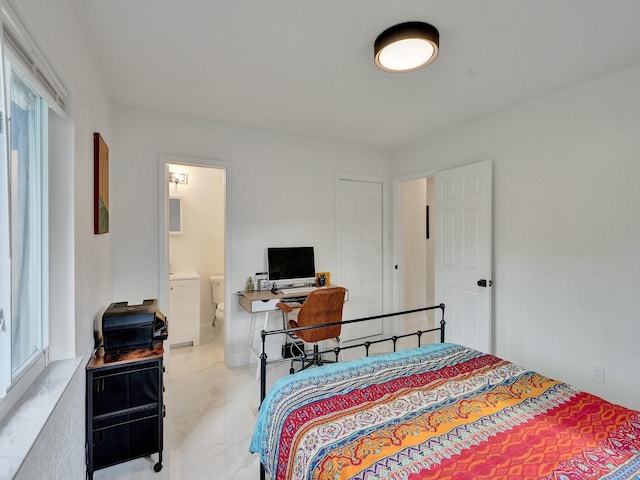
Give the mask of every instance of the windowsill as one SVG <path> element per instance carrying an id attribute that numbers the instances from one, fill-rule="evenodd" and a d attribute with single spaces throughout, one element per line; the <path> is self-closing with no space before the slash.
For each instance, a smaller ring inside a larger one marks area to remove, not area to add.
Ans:
<path id="1" fill-rule="evenodd" d="M 0 472 L 8 473 L 8 478 L 13 478 L 18 471 L 64 393 L 75 373 L 82 362 L 82 358 L 74 358 L 52 362 L 28 389 L 20 400 L 0 423 Z"/>

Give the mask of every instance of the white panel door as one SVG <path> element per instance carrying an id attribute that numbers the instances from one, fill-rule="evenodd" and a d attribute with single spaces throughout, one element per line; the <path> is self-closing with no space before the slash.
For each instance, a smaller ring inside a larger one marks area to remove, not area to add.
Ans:
<path id="1" fill-rule="evenodd" d="M 340 179 L 338 183 L 338 277 L 336 282 L 348 289 L 348 301 L 345 305 L 343 318 L 346 320 L 382 314 L 382 182 L 357 181 Z M 344 325 L 340 339 L 346 341 L 382 334 L 382 319 L 370 322 L 364 322 L 366 326 L 362 324 Z"/>
<path id="2" fill-rule="evenodd" d="M 458 343 L 486 352 L 491 352 L 492 324 L 491 316 L 492 300 L 491 290 L 492 216 L 492 166 L 490 160 L 438 173 L 435 177 L 436 198 L 435 213 L 436 226 L 435 273 L 436 303 L 445 303 L 446 335 L 447 341 Z M 484 279 L 486 286 L 481 286 Z"/>

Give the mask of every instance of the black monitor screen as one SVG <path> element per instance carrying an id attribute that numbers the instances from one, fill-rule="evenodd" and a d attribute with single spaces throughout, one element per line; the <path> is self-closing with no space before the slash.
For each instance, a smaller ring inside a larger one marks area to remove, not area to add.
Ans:
<path id="1" fill-rule="evenodd" d="M 309 278 L 315 276 L 315 272 L 314 251 L 313 247 L 285 247 L 281 248 L 268 248 L 267 252 L 268 264 L 269 280 L 281 280 L 288 279 Z"/>

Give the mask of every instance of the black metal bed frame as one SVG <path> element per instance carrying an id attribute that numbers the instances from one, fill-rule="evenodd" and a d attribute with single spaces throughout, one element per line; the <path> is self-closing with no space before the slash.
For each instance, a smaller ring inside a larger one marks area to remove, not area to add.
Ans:
<path id="1" fill-rule="evenodd" d="M 366 317 L 357 319 L 287 329 L 265 330 L 260 331 L 261 343 L 261 350 L 259 358 L 260 364 L 260 406 L 266 395 L 266 365 L 286 362 L 300 361 L 304 362 L 307 357 L 306 353 L 286 359 L 282 358 L 268 361 L 265 347 L 267 336 L 284 334 L 290 337 L 295 336 L 295 332 L 305 330 L 357 323 L 378 319 L 398 316 L 441 309 L 440 327 L 431 328 L 426 330 L 419 330 L 406 334 L 392 336 L 345 346 L 341 346 L 319 351 L 319 355 L 334 353 L 337 361 L 340 351 L 361 347 L 365 347 L 365 356 L 369 357 L 369 348 L 373 345 L 389 341 L 393 343 L 393 352 L 396 352 L 397 341 L 403 338 L 417 336 L 417 347 L 421 347 L 421 338 L 423 334 L 440 331 L 440 343 L 445 343 L 445 327 L 446 323 L 444 317 L 445 305 L 442 303 L 438 305 L 399 312 Z M 260 479 L 265 480 L 264 466 L 260 462 Z"/>

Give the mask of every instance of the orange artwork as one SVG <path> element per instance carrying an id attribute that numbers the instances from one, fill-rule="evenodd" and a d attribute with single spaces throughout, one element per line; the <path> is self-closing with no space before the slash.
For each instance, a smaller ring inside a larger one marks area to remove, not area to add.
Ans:
<path id="1" fill-rule="evenodd" d="M 109 229 L 109 152 L 108 147 L 99 133 L 94 133 L 94 234 L 108 233 Z"/>
<path id="2" fill-rule="evenodd" d="M 319 285 L 319 277 L 324 275 L 325 281 L 324 285 L 330 285 L 330 272 L 317 272 L 316 275 L 316 285 Z"/>

